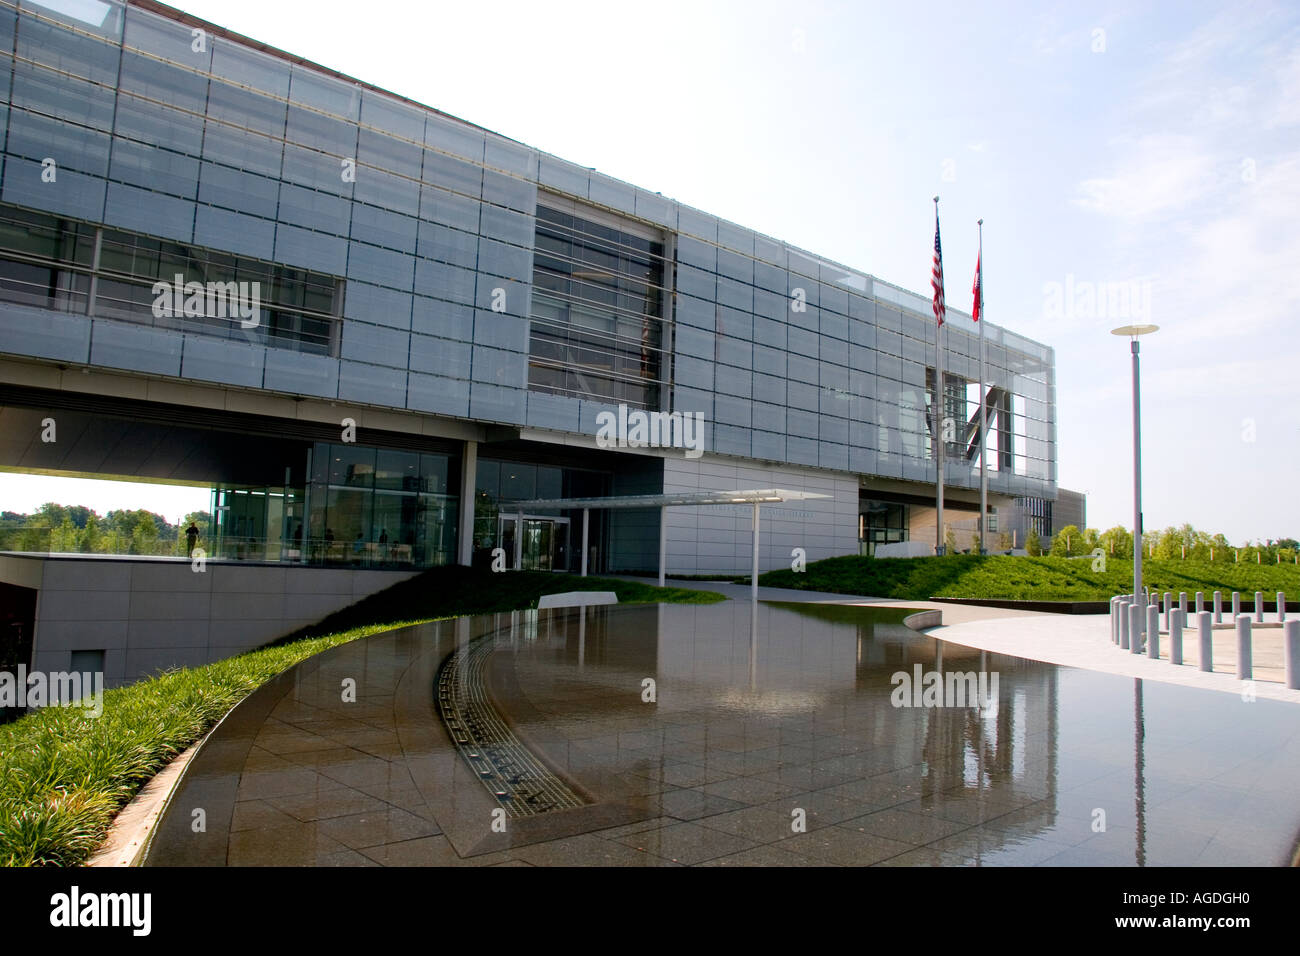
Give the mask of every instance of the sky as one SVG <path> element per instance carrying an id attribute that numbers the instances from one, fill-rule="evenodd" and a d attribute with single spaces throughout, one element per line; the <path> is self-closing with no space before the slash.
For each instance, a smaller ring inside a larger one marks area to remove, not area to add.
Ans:
<path id="1" fill-rule="evenodd" d="M 1300 475 L 1300 229 L 1300 5 L 1292 3 L 836 3 L 830 2 L 476 3 L 176 0 L 180 9 L 556 155 L 666 195 L 928 296 L 936 193 L 941 196 L 946 294 L 950 307 L 969 312 L 980 217 L 984 219 L 985 307 L 989 320 L 1056 349 L 1059 485 L 1087 493 L 1088 525 L 1103 528 L 1133 520 L 1131 372 L 1129 342 L 1108 333 L 1116 326 L 1151 322 L 1161 329 L 1142 340 L 1143 490 L 1146 529 L 1187 522 L 1238 541 L 1300 535 L 1294 476 Z M 29 477 L 0 476 L 0 503 L 47 500 Z M 206 492 L 186 489 L 192 507 L 206 507 Z"/>

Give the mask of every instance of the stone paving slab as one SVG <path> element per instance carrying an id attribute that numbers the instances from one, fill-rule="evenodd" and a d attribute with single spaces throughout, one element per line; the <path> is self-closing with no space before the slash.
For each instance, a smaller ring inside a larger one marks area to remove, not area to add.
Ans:
<path id="1" fill-rule="evenodd" d="M 1109 615 L 1043 615 L 970 620 L 928 629 L 924 632 L 942 640 L 984 650 L 1055 664 L 1241 695 L 1244 682 L 1236 678 L 1236 642 L 1234 630 L 1215 630 L 1213 648 L 1214 672 L 1202 672 L 1198 663 L 1199 640 L 1196 630 L 1184 631 L 1184 663 L 1176 666 L 1168 661 L 1168 634 L 1160 634 L 1161 658 L 1155 659 L 1123 649 L 1110 642 Z M 1285 688 L 1281 631 L 1265 629 L 1252 633 L 1253 691 L 1256 697 L 1300 703 L 1300 691 Z"/>

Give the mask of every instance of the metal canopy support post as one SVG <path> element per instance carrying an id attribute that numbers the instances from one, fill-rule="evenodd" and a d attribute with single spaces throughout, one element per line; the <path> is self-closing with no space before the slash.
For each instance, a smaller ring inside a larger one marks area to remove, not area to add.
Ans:
<path id="1" fill-rule="evenodd" d="M 477 459 L 477 441 L 467 440 L 464 444 L 461 461 L 457 549 L 457 561 L 460 566 L 471 566 L 473 557 L 474 513 L 476 487 Z"/>
<path id="2" fill-rule="evenodd" d="M 588 533 L 589 509 L 584 508 L 582 522 L 582 541 L 581 564 L 581 576 L 588 576 Z"/>
<path id="3" fill-rule="evenodd" d="M 752 566 L 751 597 L 756 601 L 758 592 L 759 556 L 760 512 L 760 505 L 756 500 L 753 504 L 752 527 L 753 544 L 752 551 Z"/>
<path id="4" fill-rule="evenodd" d="M 659 559 L 659 570 L 658 583 L 659 587 L 665 587 L 666 557 L 666 506 L 661 506 L 660 511 Z"/>
<path id="5" fill-rule="evenodd" d="M 300 554 L 300 563 L 308 565 L 312 548 L 310 520 L 311 512 L 310 508 L 312 477 L 313 473 L 312 466 L 313 447 L 308 447 L 306 453 L 306 464 L 303 503 L 303 536 Z M 328 559 L 328 554 L 322 556 L 322 562 Z M 322 536 L 325 531 L 322 527 Z"/>
<path id="6" fill-rule="evenodd" d="M 514 559 L 514 570 L 522 570 L 523 522 L 523 512 L 521 509 L 516 516 Z"/>

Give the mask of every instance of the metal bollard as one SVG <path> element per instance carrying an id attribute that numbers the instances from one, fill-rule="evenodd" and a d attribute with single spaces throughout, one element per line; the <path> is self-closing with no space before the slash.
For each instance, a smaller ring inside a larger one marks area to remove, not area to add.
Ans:
<path id="1" fill-rule="evenodd" d="M 1279 591 L 1276 595 L 1276 605 L 1277 619 L 1279 623 L 1285 623 L 1286 619 L 1285 612 L 1285 592 Z"/>
<path id="2" fill-rule="evenodd" d="M 1241 608 L 1240 593 L 1235 591 L 1232 594 L 1232 616 L 1233 622 L 1241 613 Z"/>
<path id="3" fill-rule="evenodd" d="M 1237 679 L 1251 679 L 1252 675 L 1251 634 L 1251 617 L 1244 614 L 1237 617 L 1236 622 L 1237 646 Z"/>
<path id="4" fill-rule="evenodd" d="M 1109 617 L 1110 637 L 1112 644 L 1116 643 L 1117 631 L 1117 598 L 1111 597 L 1109 604 Z"/>
<path id="5" fill-rule="evenodd" d="M 1300 620 L 1292 620 L 1283 623 L 1286 685 L 1290 689 L 1300 690 Z"/>
<path id="6" fill-rule="evenodd" d="M 1159 632 L 1158 609 L 1152 605 L 1148 610 L 1147 656 L 1154 659 L 1159 658 Z"/>
<path id="7" fill-rule="evenodd" d="M 1183 622 L 1182 615 L 1176 615 L 1172 621 L 1169 636 L 1169 659 L 1171 663 L 1179 665 L 1183 663 Z"/>
<path id="8" fill-rule="evenodd" d="M 1264 615 L 1263 591 L 1256 591 L 1254 601 L 1254 618 L 1257 623 L 1263 623 Z"/>
<path id="9" fill-rule="evenodd" d="M 1204 592 L 1199 591 L 1195 593 L 1195 614 L 1198 615 L 1204 610 Z"/>
<path id="10" fill-rule="evenodd" d="M 1129 610 L 1132 605 L 1127 599 L 1121 599 L 1118 610 L 1119 620 L 1119 645 L 1122 649 L 1129 650 L 1130 640 L 1130 627 Z"/>
<path id="11" fill-rule="evenodd" d="M 1203 612 L 1198 615 L 1199 637 L 1199 670 L 1209 672 L 1213 671 L 1213 643 L 1211 617 L 1210 612 Z"/>
<path id="12" fill-rule="evenodd" d="M 1145 608 L 1136 603 L 1129 607 L 1129 643 L 1128 648 L 1132 654 L 1140 653 L 1142 641 L 1141 637 L 1142 621 L 1145 615 Z"/>
<path id="13" fill-rule="evenodd" d="M 1179 616 L 1183 624 L 1187 624 L 1187 609 L 1188 597 L 1187 592 L 1180 592 L 1178 600 L 1178 606 Z"/>
<path id="14" fill-rule="evenodd" d="M 1164 592 L 1164 601 L 1163 608 L 1165 615 L 1165 629 L 1168 630 L 1171 618 L 1172 602 L 1172 596 L 1171 592 Z"/>
<path id="15" fill-rule="evenodd" d="M 1214 617 L 1213 619 L 1216 624 L 1222 622 L 1222 592 L 1217 590 L 1213 594 Z"/>

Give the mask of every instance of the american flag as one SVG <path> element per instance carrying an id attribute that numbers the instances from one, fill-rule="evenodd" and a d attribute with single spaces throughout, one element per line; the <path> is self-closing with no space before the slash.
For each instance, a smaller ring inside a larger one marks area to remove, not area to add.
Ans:
<path id="1" fill-rule="evenodd" d="M 934 257 L 932 271 L 932 286 L 934 291 L 933 310 L 939 326 L 943 325 L 946 312 L 944 296 L 944 291 L 940 234 L 938 213 L 936 207 L 936 230 L 934 244 Z"/>
<path id="2" fill-rule="evenodd" d="M 975 322 L 979 321 L 981 316 L 982 300 L 982 271 L 981 267 L 982 259 L 982 251 L 977 257 L 977 267 L 972 291 L 974 296 L 973 318 Z"/>

